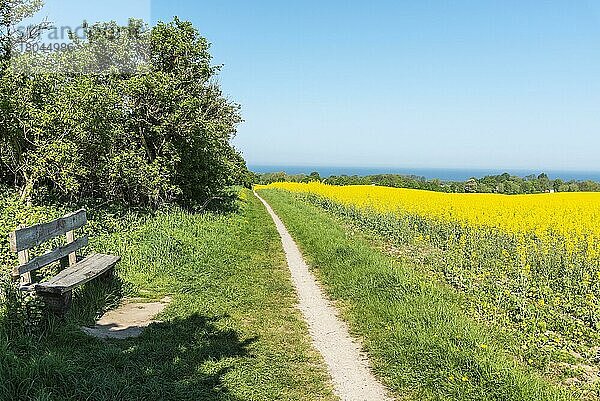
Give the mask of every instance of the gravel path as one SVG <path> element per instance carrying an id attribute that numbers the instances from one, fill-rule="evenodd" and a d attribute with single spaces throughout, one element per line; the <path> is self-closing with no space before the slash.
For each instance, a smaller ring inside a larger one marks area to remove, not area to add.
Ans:
<path id="1" fill-rule="evenodd" d="M 391 400 L 386 394 L 386 389 L 374 376 L 370 370 L 368 360 L 362 352 L 359 344 L 350 337 L 347 326 L 337 315 L 337 311 L 326 298 L 307 266 L 299 249 L 282 222 L 269 205 L 255 192 L 256 196 L 260 199 L 273 219 L 280 235 L 293 281 L 299 300 L 299 308 L 308 324 L 314 347 L 322 354 L 333 382 L 335 391 L 342 401 L 386 401 Z"/>

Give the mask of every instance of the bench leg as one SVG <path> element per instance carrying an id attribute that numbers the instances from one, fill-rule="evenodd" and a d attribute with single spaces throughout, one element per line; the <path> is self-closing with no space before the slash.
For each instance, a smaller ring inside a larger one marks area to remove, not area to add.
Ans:
<path id="1" fill-rule="evenodd" d="M 102 280 L 110 281 L 114 276 L 114 268 L 110 268 L 105 272 L 98 277 Z"/>
<path id="2" fill-rule="evenodd" d="M 72 291 L 69 291 L 63 294 L 51 293 L 37 293 L 43 300 L 50 312 L 59 317 L 64 317 L 71 305 L 72 301 Z"/>

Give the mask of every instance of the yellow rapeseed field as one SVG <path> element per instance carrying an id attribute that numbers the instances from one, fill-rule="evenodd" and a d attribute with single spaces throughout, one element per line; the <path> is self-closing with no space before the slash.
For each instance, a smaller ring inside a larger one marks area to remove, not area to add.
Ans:
<path id="1" fill-rule="evenodd" d="M 331 186 L 316 182 L 305 184 L 304 183 L 272 183 L 268 188 L 278 188 L 293 192 L 308 193 L 319 195 L 341 204 L 387 213 L 413 214 L 444 221 L 451 221 L 473 226 L 493 227 L 514 234 L 535 232 L 540 237 L 557 234 L 565 238 L 572 246 L 582 241 L 587 242 L 588 257 L 598 257 L 600 242 L 600 193 L 566 193 L 523 195 L 474 194 L 442 193 L 428 191 L 374 186 Z"/>
<path id="2" fill-rule="evenodd" d="M 296 183 L 276 183 L 256 189 L 279 189 L 299 194 L 298 198 L 289 201 L 309 202 L 346 219 L 359 227 L 381 235 L 393 244 L 394 255 L 401 255 L 432 271 L 467 297 L 466 310 L 480 319 L 491 321 L 515 334 L 523 345 L 525 363 L 547 369 L 549 361 L 563 361 L 575 355 L 595 355 L 600 341 L 600 193 L 561 193 L 530 195 L 466 194 L 443 193 L 375 186 L 331 186 L 315 182 L 306 184 Z M 570 365 L 554 365 L 558 376 L 570 374 Z M 593 381 L 580 377 L 583 382 L 593 385 Z M 312 194 L 317 197 L 306 197 L 302 194 Z"/>

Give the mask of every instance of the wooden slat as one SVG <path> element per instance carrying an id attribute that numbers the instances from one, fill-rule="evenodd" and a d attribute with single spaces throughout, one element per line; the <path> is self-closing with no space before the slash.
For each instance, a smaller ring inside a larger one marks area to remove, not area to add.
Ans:
<path id="1" fill-rule="evenodd" d="M 73 266 L 64 270 L 57 275 L 46 282 L 35 285 L 35 290 L 39 292 L 46 292 L 62 294 L 71 290 L 76 287 L 84 284 L 103 274 L 115 266 L 119 262 L 120 257 L 110 255 L 96 254 L 87 258 Z"/>
<path id="2" fill-rule="evenodd" d="M 27 273 L 23 275 L 14 275 L 15 278 L 20 278 L 20 286 L 22 287 L 30 285 L 33 282 L 31 273 Z M 29 262 L 30 259 L 28 250 L 23 250 L 18 252 L 18 259 L 19 265 L 23 265 Z M 19 229 L 27 227 L 24 225 L 21 225 L 18 227 Z"/>
<path id="3" fill-rule="evenodd" d="M 65 235 L 68 231 L 72 231 L 81 227 L 87 223 L 87 218 L 86 211 L 83 209 L 48 223 L 40 224 L 16 230 L 9 235 L 10 247 L 13 252 L 18 252 L 38 246 L 45 242 L 58 236 Z"/>
<path id="4" fill-rule="evenodd" d="M 18 278 L 20 275 L 20 282 L 21 286 L 26 286 L 32 283 L 32 278 L 31 273 L 26 273 L 21 276 L 20 274 L 15 274 L 14 276 Z M 29 260 L 29 251 L 27 250 L 23 250 L 18 253 L 18 260 L 20 265 L 28 264 Z"/>
<path id="5" fill-rule="evenodd" d="M 73 252 L 68 255 L 68 265 L 71 266 L 75 265 L 77 262 L 77 256 L 75 252 Z M 67 231 L 66 236 L 67 244 L 73 243 L 75 240 L 75 232 L 73 231 Z"/>
<path id="6" fill-rule="evenodd" d="M 86 235 L 69 244 L 55 249 L 47 253 L 33 259 L 27 263 L 15 268 L 12 275 L 17 276 L 22 275 L 41 268 L 68 256 L 70 254 L 88 245 L 88 237 Z"/>
<path id="7" fill-rule="evenodd" d="M 71 275 L 75 274 L 92 266 L 98 265 L 102 265 L 106 263 L 111 264 L 117 263 L 120 259 L 120 257 L 111 255 L 99 254 L 95 254 L 88 257 L 81 261 L 75 266 L 64 270 L 44 283 L 45 284 L 56 284 L 64 280 Z"/>

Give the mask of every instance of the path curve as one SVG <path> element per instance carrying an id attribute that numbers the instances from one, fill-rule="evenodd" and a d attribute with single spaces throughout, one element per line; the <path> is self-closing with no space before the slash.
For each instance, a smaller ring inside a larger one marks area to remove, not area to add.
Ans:
<path id="1" fill-rule="evenodd" d="M 347 326 L 337 315 L 337 311 L 324 295 L 315 278 L 309 270 L 298 247 L 281 220 L 266 201 L 255 192 L 255 196 L 263 203 L 274 222 L 281 237 L 288 264 L 299 300 L 299 307 L 308 325 L 314 347 L 322 354 L 333 382 L 335 392 L 342 401 L 391 401 L 384 386 L 375 378 L 369 367 L 368 359 L 361 351 L 361 346 L 351 338 Z"/>

